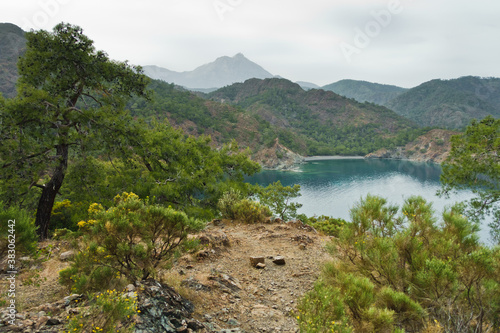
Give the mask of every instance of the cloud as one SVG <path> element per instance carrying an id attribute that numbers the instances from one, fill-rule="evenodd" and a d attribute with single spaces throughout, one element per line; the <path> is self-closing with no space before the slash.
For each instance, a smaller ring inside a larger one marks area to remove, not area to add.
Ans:
<path id="1" fill-rule="evenodd" d="M 103 49 L 113 58 L 143 65 L 154 64 L 178 71 L 191 70 L 220 56 L 242 53 L 272 73 L 294 80 L 311 81 L 321 85 L 345 78 L 351 78 L 409 86 L 414 86 L 426 80 L 467 75 L 500 76 L 500 69 L 497 65 L 500 54 L 500 46 L 497 42 L 500 31 L 500 23 L 497 17 L 500 10 L 500 2 L 492 0 L 471 1 L 467 0 L 319 0 L 309 2 L 294 0 L 143 0 L 99 0 L 78 1 L 74 0 L 36 0 L 30 1 L 9 1 L 2 5 L 0 21 L 36 28 L 50 29 L 61 21 L 81 25 L 88 36 L 94 40 L 98 49 Z M 340 48 L 342 42 L 354 45 L 356 33 L 377 21 L 372 13 L 387 10 L 393 3 L 399 3 L 403 11 L 391 15 L 390 23 L 380 27 L 380 31 L 348 62 Z"/>

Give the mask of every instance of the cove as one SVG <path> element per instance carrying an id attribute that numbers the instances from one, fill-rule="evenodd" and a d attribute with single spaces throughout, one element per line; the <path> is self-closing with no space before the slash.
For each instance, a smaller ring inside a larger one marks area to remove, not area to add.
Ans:
<path id="1" fill-rule="evenodd" d="M 462 191 L 447 198 L 437 196 L 437 192 L 441 187 L 440 180 L 441 168 L 439 164 L 430 163 L 383 159 L 333 159 L 331 160 L 318 160 L 310 161 L 298 166 L 292 171 L 265 170 L 247 179 L 249 183 L 265 186 L 279 180 L 285 186 L 297 184 L 301 186 L 301 196 L 295 200 L 303 204 L 302 208 L 297 212 L 311 216 L 325 215 L 350 220 L 349 212 L 353 205 L 368 194 L 376 195 L 386 198 L 390 204 L 395 204 L 401 207 L 405 199 L 413 195 L 421 196 L 431 203 L 438 220 L 445 208 L 450 206 L 457 202 L 465 201 L 473 197 L 473 193 L 469 191 Z M 482 241 L 488 243 L 489 231 L 485 225 L 479 233 Z"/>

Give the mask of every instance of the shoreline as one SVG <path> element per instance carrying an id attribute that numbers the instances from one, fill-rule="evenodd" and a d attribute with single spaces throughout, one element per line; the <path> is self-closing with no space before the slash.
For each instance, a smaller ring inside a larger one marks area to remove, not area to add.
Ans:
<path id="1" fill-rule="evenodd" d="M 333 155 L 331 156 L 314 156 L 304 157 L 304 162 L 316 161 L 327 160 L 333 160 L 352 159 L 363 159 L 366 157 L 362 156 L 347 156 L 337 155 Z"/>

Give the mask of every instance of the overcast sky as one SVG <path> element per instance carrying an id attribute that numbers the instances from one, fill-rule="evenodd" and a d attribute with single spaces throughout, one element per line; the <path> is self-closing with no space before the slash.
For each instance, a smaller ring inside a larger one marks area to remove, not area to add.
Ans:
<path id="1" fill-rule="evenodd" d="M 53 26 L 62 21 L 81 26 L 88 37 L 95 41 L 96 48 L 107 52 L 112 59 L 127 60 L 136 65 L 156 65 L 177 71 L 188 71 L 224 55 L 231 56 L 241 53 L 273 74 L 295 81 L 309 81 L 322 86 L 343 79 L 354 79 L 410 87 L 435 78 L 449 79 L 467 75 L 500 77 L 500 0 L 342 0 L 133 0 L 30 0 L 10 1 L 2 0 L 0 7 L 0 22 L 14 23 L 26 30 L 35 29 L 51 30 Z"/>

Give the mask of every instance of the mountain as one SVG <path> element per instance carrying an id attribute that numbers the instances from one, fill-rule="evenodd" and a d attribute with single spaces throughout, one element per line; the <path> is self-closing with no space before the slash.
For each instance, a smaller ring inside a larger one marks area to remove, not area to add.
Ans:
<path id="1" fill-rule="evenodd" d="M 300 85 L 302 89 L 307 90 L 314 89 L 318 89 L 321 87 L 315 84 L 310 82 L 300 81 L 296 81 L 296 83 Z"/>
<path id="2" fill-rule="evenodd" d="M 7 97 L 11 97 L 15 95 L 15 85 L 18 77 L 17 66 L 17 61 L 20 55 L 24 54 L 26 41 L 24 35 L 24 31 L 16 25 L 8 23 L 0 23 L 0 93 Z"/>
<path id="3" fill-rule="evenodd" d="M 365 81 L 351 80 L 345 79 L 322 87 L 322 89 L 332 91 L 340 95 L 357 100 L 359 102 L 368 102 L 382 105 L 386 105 L 387 102 L 395 98 L 407 90 L 407 89 L 396 86 L 373 83 Z"/>
<path id="4" fill-rule="evenodd" d="M 363 155 L 384 147 L 405 144 L 417 134 L 416 125 L 392 111 L 382 106 L 368 103 L 360 103 L 329 91 L 315 89 L 306 91 L 297 84 L 284 79 L 271 78 L 273 79 L 250 79 L 242 83 L 236 83 L 208 94 L 208 98 L 219 103 L 227 103 L 241 108 L 251 115 L 255 115 L 267 122 L 275 129 L 273 133 L 262 132 L 264 136 L 278 137 L 280 144 L 304 155 L 315 155 L 342 154 Z M 274 130 L 270 126 L 267 131 Z"/>
<path id="5" fill-rule="evenodd" d="M 144 71 L 146 75 L 152 78 L 183 86 L 189 89 L 196 90 L 200 90 L 218 88 L 232 84 L 236 82 L 243 82 L 250 78 L 259 78 L 261 79 L 274 77 L 273 75 L 257 64 L 248 60 L 243 54 L 239 53 L 232 57 L 225 56 L 218 58 L 213 62 L 200 66 L 192 71 L 178 72 L 155 66 L 144 66 Z"/>
<path id="6" fill-rule="evenodd" d="M 484 78 L 468 76 L 450 80 L 433 80 L 422 84 L 405 92 L 385 104 L 385 105 L 399 114 L 412 120 L 424 126 L 435 126 L 452 129 L 460 129 L 468 125 L 471 119 L 481 119 L 489 115 L 500 118 L 500 78 Z"/>

